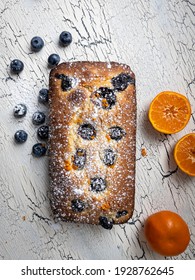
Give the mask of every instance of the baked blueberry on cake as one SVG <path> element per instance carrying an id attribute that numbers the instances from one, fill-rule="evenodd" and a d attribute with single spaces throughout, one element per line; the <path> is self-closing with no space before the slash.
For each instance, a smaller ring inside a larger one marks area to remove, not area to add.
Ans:
<path id="1" fill-rule="evenodd" d="M 134 205 L 135 177 L 135 153 L 136 131 L 136 110 L 135 77 L 129 66 L 113 62 L 73 62 L 60 64 L 51 71 L 50 76 L 49 104 L 50 110 L 49 157 L 50 186 L 51 190 L 51 205 L 55 217 L 65 221 L 95 224 L 99 224 L 107 229 L 111 229 L 113 225 L 127 222 L 133 213 Z"/>

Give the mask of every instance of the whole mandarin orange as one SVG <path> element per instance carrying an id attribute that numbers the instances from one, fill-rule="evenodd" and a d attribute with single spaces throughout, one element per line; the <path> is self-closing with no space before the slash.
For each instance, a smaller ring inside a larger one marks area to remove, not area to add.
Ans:
<path id="1" fill-rule="evenodd" d="M 175 256 L 180 254 L 185 251 L 189 243 L 190 239 L 190 234 L 188 226 L 181 216 L 171 211 L 163 210 L 165 211 L 160 211 L 155 213 L 151 215 L 146 219 L 144 227 L 144 231 L 146 239 L 153 250 L 160 254 L 164 256 Z"/>

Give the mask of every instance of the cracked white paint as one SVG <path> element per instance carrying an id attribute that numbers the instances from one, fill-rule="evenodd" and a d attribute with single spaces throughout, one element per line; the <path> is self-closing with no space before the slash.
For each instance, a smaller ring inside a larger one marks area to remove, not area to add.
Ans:
<path id="1" fill-rule="evenodd" d="M 1 0 L 0 5 L 0 127 L 0 239 L 0 259 L 164 259 L 149 249 L 143 234 L 143 226 L 145 218 L 152 213 L 165 208 L 179 213 L 189 225 L 191 234 L 191 242 L 186 252 L 172 259 L 195 259 L 195 180 L 178 170 L 173 159 L 173 148 L 176 141 L 185 134 L 195 130 L 195 86 L 194 69 L 195 33 L 194 24 L 195 2 L 186 0 L 173 1 L 153 0 L 124 1 L 114 0 L 41 0 L 33 1 Z M 48 191 L 47 157 L 38 160 L 31 156 L 32 145 L 37 141 L 36 130 L 31 121 L 32 113 L 39 109 L 47 113 L 47 108 L 37 102 L 38 91 L 43 87 L 48 87 L 48 78 L 47 57 L 52 53 L 59 53 L 62 61 L 85 60 L 95 60 L 124 62 L 130 65 L 136 74 L 138 111 L 137 136 L 136 198 L 134 215 L 128 224 L 117 226 L 111 231 L 105 231 L 102 227 L 53 222 L 49 204 Z M 149 104 L 157 93 L 167 89 L 183 93 L 188 97 L 192 106 L 192 116 L 189 123 L 184 130 L 174 135 L 166 136 L 155 131 L 148 122 L 147 113 Z M 15 120 L 12 114 L 13 106 L 23 101 L 29 108 L 25 119 Z M 21 59 L 25 65 L 24 71 L 18 76 L 9 74 L 9 62 L 15 58 Z M 58 45 L 58 36 L 62 30 L 69 30 L 73 36 L 73 42 L 68 48 L 63 48 Z M 36 35 L 42 36 L 46 46 L 38 53 L 32 53 L 29 47 L 30 39 Z M 25 129 L 29 135 L 28 141 L 22 145 L 16 145 L 13 141 L 13 135 L 17 129 Z M 147 151 L 147 156 L 143 157 L 140 150 L 144 147 Z"/>

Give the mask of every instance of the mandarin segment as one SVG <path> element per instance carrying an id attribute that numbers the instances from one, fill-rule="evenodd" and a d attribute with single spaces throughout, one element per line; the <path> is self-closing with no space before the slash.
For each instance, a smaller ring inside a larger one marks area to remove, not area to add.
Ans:
<path id="1" fill-rule="evenodd" d="M 67 172 L 68 171 L 72 170 L 72 166 L 70 161 L 69 160 L 65 160 L 64 163 L 64 168 Z"/>
<path id="2" fill-rule="evenodd" d="M 178 132 L 184 128 L 187 124 L 190 118 L 191 112 L 191 107 L 189 101 L 184 95 L 174 92 L 169 91 L 166 91 L 159 93 L 153 100 L 150 105 L 149 112 L 149 119 L 154 128 L 160 132 L 167 134 L 170 134 Z"/>
<path id="3" fill-rule="evenodd" d="M 147 156 L 147 152 L 146 148 L 142 148 L 141 153 L 141 154 L 143 157 Z"/>
<path id="4" fill-rule="evenodd" d="M 195 133 L 189 133 L 180 139 L 175 146 L 174 151 L 174 158 L 179 168 L 184 172 L 191 176 L 195 176 Z"/>

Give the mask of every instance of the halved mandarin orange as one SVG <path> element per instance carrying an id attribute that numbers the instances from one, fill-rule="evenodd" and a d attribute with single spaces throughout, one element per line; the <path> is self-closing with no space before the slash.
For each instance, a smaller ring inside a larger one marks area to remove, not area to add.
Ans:
<path id="1" fill-rule="evenodd" d="M 195 176 L 195 133 L 189 133 L 180 139 L 176 144 L 174 150 L 174 158 L 178 166 L 181 170 L 189 175 L 194 176 Z"/>
<path id="2" fill-rule="evenodd" d="M 187 124 L 190 118 L 191 114 L 191 107 L 188 99 L 183 95 L 179 93 L 170 91 L 165 91 L 160 93 L 153 99 L 153 100 L 150 105 L 149 112 L 149 119 L 153 127 L 158 131 L 167 134 L 172 134 L 181 131 Z"/>

